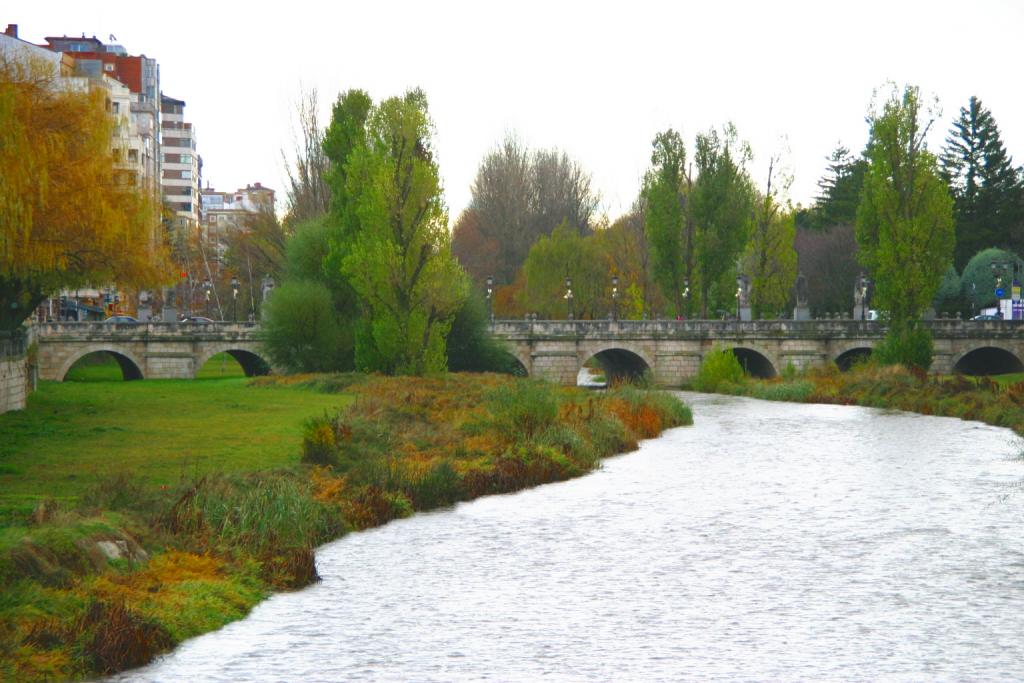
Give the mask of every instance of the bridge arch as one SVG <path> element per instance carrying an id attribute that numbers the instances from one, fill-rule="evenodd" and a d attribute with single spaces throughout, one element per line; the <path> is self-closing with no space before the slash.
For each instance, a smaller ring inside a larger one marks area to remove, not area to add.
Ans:
<path id="1" fill-rule="evenodd" d="M 763 378 L 770 378 L 778 376 L 777 362 L 772 354 L 759 345 L 746 342 L 729 343 L 724 341 L 714 347 L 718 349 L 727 349 L 732 351 L 746 373 L 754 377 Z"/>
<path id="2" fill-rule="evenodd" d="M 850 346 L 836 355 L 833 360 L 838 368 L 844 372 L 849 370 L 856 364 L 866 361 L 873 354 L 873 346 L 868 344 L 850 345 Z"/>
<path id="3" fill-rule="evenodd" d="M 996 344 L 985 344 L 966 351 L 956 358 L 952 365 L 953 372 L 968 375 L 991 375 L 1018 372 L 1024 372 L 1024 363 L 1015 352 L 1003 346 Z"/>
<path id="4" fill-rule="evenodd" d="M 61 366 L 56 378 L 59 382 L 64 382 L 71 369 L 78 361 L 91 354 L 98 353 L 106 353 L 113 357 L 120 367 L 124 380 L 140 380 L 144 378 L 143 370 L 144 364 L 129 350 L 116 345 L 96 344 L 77 349 Z"/>
<path id="5" fill-rule="evenodd" d="M 642 349 L 630 348 L 619 345 L 610 345 L 593 349 L 581 350 L 580 359 L 580 367 L 590 360 L 595 359 L 605 372 L 606 381 L 609 385 L 624 382 L 634 382 L 643 380 L 645 376 L 653 376 L 654 366 Z"/>
<path id="6" fill-rule="evenodd" d="M 222 353 L 227 353 L 238 362 L 247 377 L 269 374 L 271 369 L 270 363 L 259 353 L 254 349 L 255 345 L 228 342 L 219 344 L 205 345 L 201 353 L 197 355 L 193 370 L 193 378 L 197 375 L 203 366 L 215 355 Z"/>

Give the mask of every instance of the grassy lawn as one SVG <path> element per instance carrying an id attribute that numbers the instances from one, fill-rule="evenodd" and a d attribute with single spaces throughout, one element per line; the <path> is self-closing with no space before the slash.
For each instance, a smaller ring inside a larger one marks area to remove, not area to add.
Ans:
<path id="1" fill-rule="evenodd" d="M 149 484 L 169 484 L 212 471 L 251 471 L 291 465 L 298 461 L 304 421 L 351 400 L 347 397 L 287 387 L 250 388 L 244 376 L 224 379 L 122 381 L 116 363 L 83 365 L 76 382 L 41 382 L 38 391 L 30 395 L 27 410 L 0 415 L 0 526 L 20 523 L 43 498 L 72 502 L 100 481 L 126 471 Z M 203 370 L 205 376 L 221 371 L 221 361 L 215 357 Z"/>

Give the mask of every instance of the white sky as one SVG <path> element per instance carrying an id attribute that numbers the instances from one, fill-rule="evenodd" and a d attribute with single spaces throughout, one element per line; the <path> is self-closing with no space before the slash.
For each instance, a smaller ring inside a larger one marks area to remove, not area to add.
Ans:
<path id="1" fill-rule="evenodd" d="M 829 154 L 838 141 L 859 152 L 868 136 L 864 118 L 874 89 L 889 81 L 916 84 L 939 97 L 943 112 L 932 142 L 936 151 L 960 108 L 975 93 L 993 113 L 1016 165 L 1024 163 L 1024 79 L 1020 73 L 1024 3 L 999 0 L 906 2 L 896 0 L 739 2 L 567 2 L 524 0 L 502 3 L 257 1 L 95 2 L 22 2 L 8 4 L 0 24 L 18 23 L 21 38 L 38 43 L 47 35 L 94 35 L 108 43 L 110 33 L 132 54 L 143 53 L 160 61 L 163 92 L 187 102 L 186 117 L 195 124 L 206 181 L 224 191 L 256 181 L 284 190 L 282 148 L 291 149 L 295 105 L 303 88 L 319 89 L 325 124 L 337 93 L 354 87 L 366 89 L 376 101 L 418 85 L 426 91 L 437 130 L 435 142 L 452 221 L 469 201 L 471 184 L 481 157 L 511 130 L 532 147 L 560 146 L 589 170 L 611 219 L 628 209 L 639 188 L 654 134 L 670 126 L 682 131 L 690 151 L 695 133 L 731 119 L 756 151 L 752 174 L 762 185 L 769 154 L 787 145 L 794 202 L 810 203 Z"/>

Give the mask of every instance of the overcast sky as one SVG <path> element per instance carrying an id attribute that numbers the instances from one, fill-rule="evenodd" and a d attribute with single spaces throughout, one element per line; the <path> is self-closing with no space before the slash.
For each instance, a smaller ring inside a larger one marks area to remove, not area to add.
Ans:
<path id="1" fill-rule="evenodd" d="M 436 126 L 436 147 L 452 221 L 468 203 L 474 174 L 483 155 L 510 131 L 532 147 L 560 147 L 577 159 L 592 175 L 605 212 L 613 219 L 630 207 L 649 161 L 650 142 L 656 132 L 671 126 L 682 132 L 690 150 L 696 133 L 731 119 L 756 152 L 751 172 L 762 185 L 769 155 L 783 148 L 794 179 L 790 199 L 807 204 L 813 198 L 828 155 L 839 141 L 859 152 L 867 138 L 865 116 L 874 89 L 888 81 L 916 84 L 939 98 L 943 111 L 932 142 L 937 150 L 959 109 L 975 94 L 992 110 L 1015 164 L 1024 163 L 1024 95 L 1021 52 L 1024 3 L 991 1 L 723 2 L 568 2 L 521 0 L 503 3 L 381 2 L 190 2 L 146 4 L 113 0 L 92 2 L 10 2 L 0 22 L 19 24 L 21 38 L 35 42 L 52 35 L 94 35 L 159 60 L 163 92 L 187 102 L 186 117 L 195 124 L 205 181 L 224 191 L 257 181 L 284 190 L 282 151 L 292 146 L 295 106 L 303 89 L 318 88 L 325 122 L 338 92 L 363 87 L 376 101 L 418 85 L 426 91 Z"/>

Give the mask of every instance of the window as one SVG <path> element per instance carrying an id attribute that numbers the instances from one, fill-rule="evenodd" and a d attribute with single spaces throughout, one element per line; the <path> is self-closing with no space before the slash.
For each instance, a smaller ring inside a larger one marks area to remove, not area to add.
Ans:
<path id="1" fill-rule="evenodd" d="M 104 64 L 104 71 L 109 72 L 113 72 L 114 70 L 114 65 L 112 64 L 106 63 L 108 64 Z"/>
<path id="2" fill-rule="evenodd" d="M 114 114 L 118 114 L 119 112 L 119 107 L 120 103 L 118 102 L 113 102 L 112 105 L 112 110 Z"/>
<path id="3" fill-rule="evenodd" d="M 190 180 L 192 179 L 192 175 L 191 170 L 184 170 L 182 171 L 181 172 L 181 178 Z"/>
<path id="4" fill-rule="evenodd" d="M 189 164 L 192 162 L 191 155 L 187 154 L 181 154 L 180 157 L 179 163 Z"/>
<path id="5" fill-rule="evenodd" d="M 133 162 L 138 162 L 138 150 L 134 149 L 130 149 L 128 152 L 128 159 Z"/>

